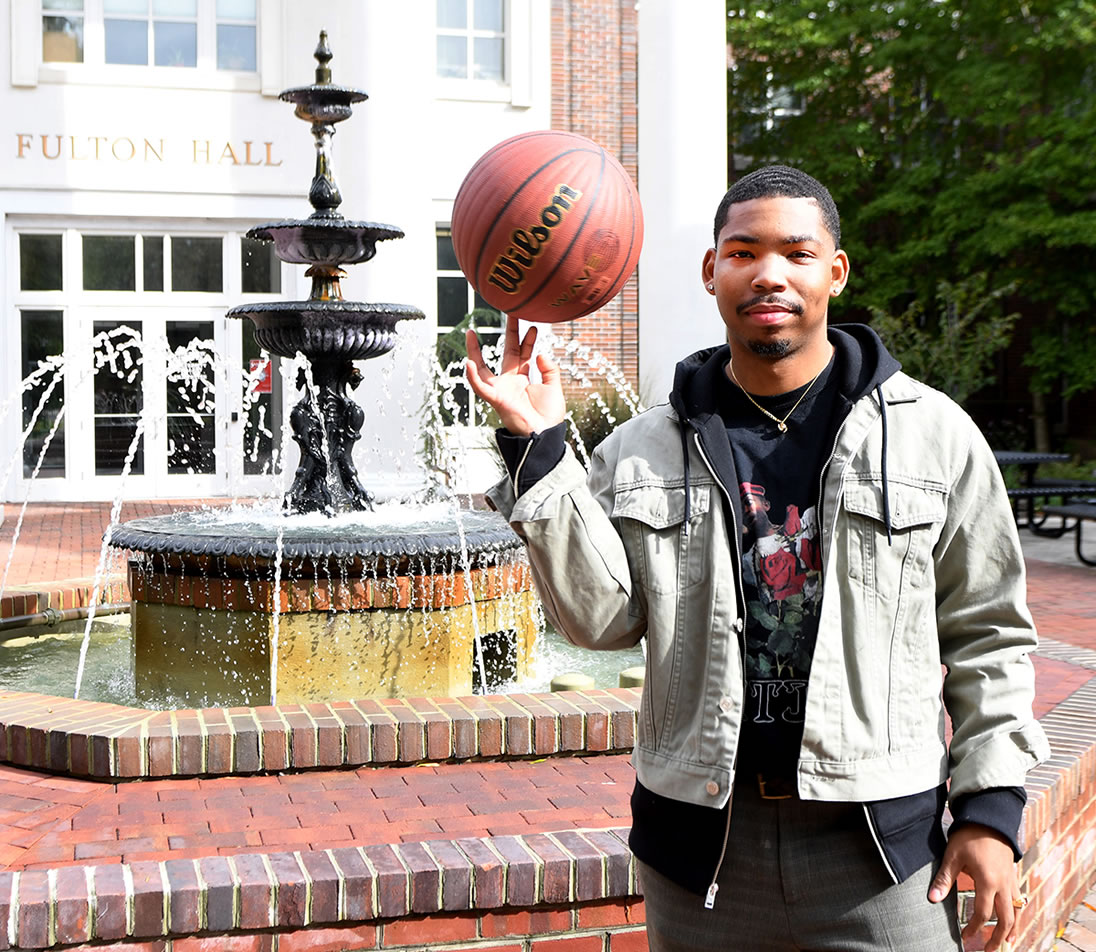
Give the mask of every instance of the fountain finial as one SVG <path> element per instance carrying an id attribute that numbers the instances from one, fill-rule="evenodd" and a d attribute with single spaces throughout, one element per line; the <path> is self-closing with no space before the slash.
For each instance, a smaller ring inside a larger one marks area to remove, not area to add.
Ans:
<path id="1" fill-rule="evenodd" d="M 328 64 L 333 55 L 328 45 L 328 38 L 326 30 L 320 30 L 319 41 L 314 53 L 315 58 L 319 64 L 315 71 L 315 80 L 317 84 L 330 84 L 332 77 L 331 69 Z"/>

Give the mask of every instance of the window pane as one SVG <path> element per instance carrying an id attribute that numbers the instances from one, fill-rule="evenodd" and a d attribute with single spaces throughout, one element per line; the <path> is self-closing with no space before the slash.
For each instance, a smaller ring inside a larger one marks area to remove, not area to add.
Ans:
<path id="1" fill-rule="evenodd" d="M 45 11 L 83 11 L 84 7 L 84 0 L 42 0 L 42 9 Z"/>
<path id="2" fill-rule="evenodd" d="M 207 238 L 171 237 L 171 255 L 172 291 L 220 292 L 223 288 L 222 238 Z"/>
<path id="3" fill-rule="evenodd" d="M 154 45 L 155 49 L 154 60 L 156 66 L 179 67 L 196 67 L 197 29 L 196 24 L 155 21 L 154 26 Z"/>
<path id="4" fill-rule="evenodd" d="M 215 403 L 213 323 L 208 321 L 168 321 L 165 329 L 170 352 L 166 378 L 166 391 L 168 419 L 168 472 L 172 474 L 191 473 L 209 474 L 215 472 L 215 428 L 214 419 Z"/>
<path id="5" fill-rule="evenodd" d="M 106 19 L 104 23 L 105 39 L 105 61 L 112 64 L 133 65 L 147 65 L 147 21 L 134 20 Z"/>
<path id="6" fill-rule="evenodd" d="M 51 235 L 20 234 L 19 239 L 20 269 L 20 289 L 25 290 L 60 290 L 62 286 L 62 238 L 61 234 Z"/>
<path id="7" fill-rule="evenodd" d="M 131 236 L 99 236 L 83 235 L 82 240 L 83 262 L 83 289 L 88 290 L 112 290 L 135 291 L 135 238 Z"/>
<path id="8" fill-rule="evenodd" d="M 161 16 L 187 18 L 197 18 L 197 0 L 152 0 L 152 11 L 154 16 Z"/>
<path id="9" fill-rule="evenodd" d="M 451 234 L 448 230 L 438 230 L 437 237 L 437 271 L 453 271 L 460 270 L 454 250 Z"/>
<path id="10" fill-rule="evenodd" d="M 464 30 L 468 28 L 466 6 L 466 0 L 437 0 L 437 24 L 439 28 Z"/>
<path id="11" fill-rule="evenodd" d="M 116 475 L 121 473 L 133 442 L 143 403 L 143 370 L 139 321 L 117 322 L 97 322 L 93 326 L 95 337 L 94 413 L 95 475 Z M 130 473 L 143 474 L 143 437 L 136 444 Z"/>
<path id="12" fill-rule="evenodd" d="M 60 371 L 46 373 L 22 395 L 22 428 L 26 430 L 37 412 L 37 418 L 23 446 L 23 475 L 28 478 L 32 476 L 45 447 L 45 452 L 37 478 L 63 477 L 65 473 L 65 444 L 64 419 L 59 423 L 51 439 L 50 434 L 64 403 L 64 389 Z M 21 316 L 22 367 L 21 375 L 24 380 L 39 368 L 39 361 L 63 354 L 63 313 L 59 311 L 22 311 Z"/>
<path id="13" fill-rule="evenodd" d="M 437 36 L 437 73 L 439 77 L 448 78 L 468 78 L 466 41 L 464 37 L 447 36 Z"/>
<path id="14" fill-rule="evenodd" d="M 216 0 L 216 15 L 218 19 L 233 19 L 252 20 L 256 19 L 256 0 Z"/>
<path id="15" fill-rule="evenodd" d="M 474 29 L 479 30 L 498 32 L 503 32 L 503 0 L 475 0 L 474 13 Z"/>
<path id="16" fill-rule="evenodd" d="M 247 25 L 217 24 L 217 68 L 223 70 L 239 70 L 253 72 L 257 71 L 256 45 L 256 27 Z"/>
<path id="17" fill-rule="evenodd" d="M 147 16 L 148 12 L 148 0 L 104 0 L 104 11 L 106 15 L 125 14 L 143 16 Z"/>
<path id="18" fill-rule="evenodd" d="M 503 52 L 503 40 L 499 38 L 474 38 L 474 61 L 473 79 L 491 79 L 502 80 L 504 71 Z"/>
<path id="19" fill-rule="evenodd" d="M 455 327 L 468 314 L 468 284 L 463 277 L 446 277 L 438 276 L 437 283 L 438 324 L 442 327 Z"/>
<path id="20" fill-rule="evenodd" d="M 281 472 L 280 461 L 274 460 L 274 448 L 281 435 L 282 417 L 280 358 L 263 352 L 254 338 L 254 327 L 249 320 L 238 321 L 242 335 L 243 370 L 248 374 L 244 385 L 243 402 L 245 427 L 244 432 L 244 474 L 256 475 Z"/>
<path id="21" fill-rule="evenodd" d="M 245 238 L 241 238 L 241 267 L 242 287 L 243 293 L 279 293 L 281 289 L 281 275 L 280 262 L 274 253 L 274 243 Z"/>
<path id="22" fill-rule="evenodd" d="M 42 54 L 44 62 L 83 62 L 83 18 L 79 16 L 43 16 L 43 39 Z"/>
<path id="23" fill-rule="evenodd" d="M 160 291 L 164 290 L 163 236 L 143 236 L 142 240 L 143 248 L 143 287 L 145 291 Z"/>

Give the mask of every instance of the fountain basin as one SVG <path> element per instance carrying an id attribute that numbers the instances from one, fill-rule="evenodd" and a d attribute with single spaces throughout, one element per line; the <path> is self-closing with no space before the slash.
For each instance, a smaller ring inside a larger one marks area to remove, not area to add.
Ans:
<path id="1" fill-rule="evenodd" d="M 476 652 L 480 650 L 488 684 L 529 676 L 540 626 L 539 611 L 523 547 L 501 517 L 485 512 L 455 512 L 444 505 L 404 511 L 394 506 L 333 520 L 320 516 L 229 513 L 218 509 L 128 521 L 111 534 L 110 546 L 128 551 L 135 682 L 138 698 L 170 697 L 183 704 L 239 706 L 270 703 L 307 703 L 355 698 L 470 694 L 482 684 Z"/>
<path id="2" fill-rule="evenodd" d="M 300 352 L 309 357 L 321 357 L 344 360 L 366 359 L 382 355 L 391 350 L 396 341 L 396 322 L 406 319 L 423 319 L 423 311 L 412 306 L 396 304 L 371 304 L 338 300 L 310 300 L 302 302 L 267 302 L 239 306 L 228 311 L 227 317 L 250 318 L 255 326 L 255 340 L 264 348 L 279 355 L 291 357 Z"/>
<path id="3" fill-rule="evenodd" d="M 329 218 L 311 218 L 303 220 L 288 220 L 260 225 L 249 230 L 246 237 L 274 242 L 277 256 L 284 261 L 295 264 L 312 264 L 341 265 L 363 263 L 375 257 L 377 241 L 403 238 L 404 232 L 396 226 L 373 222 L 349 221 L 340 216 Z"/>

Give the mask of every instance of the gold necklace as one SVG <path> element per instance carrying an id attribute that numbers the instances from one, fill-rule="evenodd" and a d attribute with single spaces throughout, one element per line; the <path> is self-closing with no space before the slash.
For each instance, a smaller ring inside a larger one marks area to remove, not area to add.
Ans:
<path id="1" fill-rule="evenodd" d="M 815 375 L 797 401 L 783 418 L 779 418 L 757 402 L 738 380 L 733 368 L 733 358 L 731 358 L 728 365 L 731 377 L 751 403 L 762 413 L 776 423 L 781 434 L 787 432 L 787 421 L 814 386 L 815 383 L 825 369 L 828 363 Z"/>

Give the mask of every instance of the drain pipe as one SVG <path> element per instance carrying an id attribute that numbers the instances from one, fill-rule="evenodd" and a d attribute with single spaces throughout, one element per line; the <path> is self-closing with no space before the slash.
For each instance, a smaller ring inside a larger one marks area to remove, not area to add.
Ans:
<path id="1" fill-rule="evenodd" d="M 49 608 L 41 612 L 0 619 L 0 643 L 22 635 L 6 635 L 2 633 L 17 629 L 32 628 L 45 625 L 52 628 L 59 623 L 87 618 L 91 611 L 90 605 L 60 610 Z M 96 617 L 123 613 L 131 610 L 131 602 L 98 605 L 95 609 Z"/>

